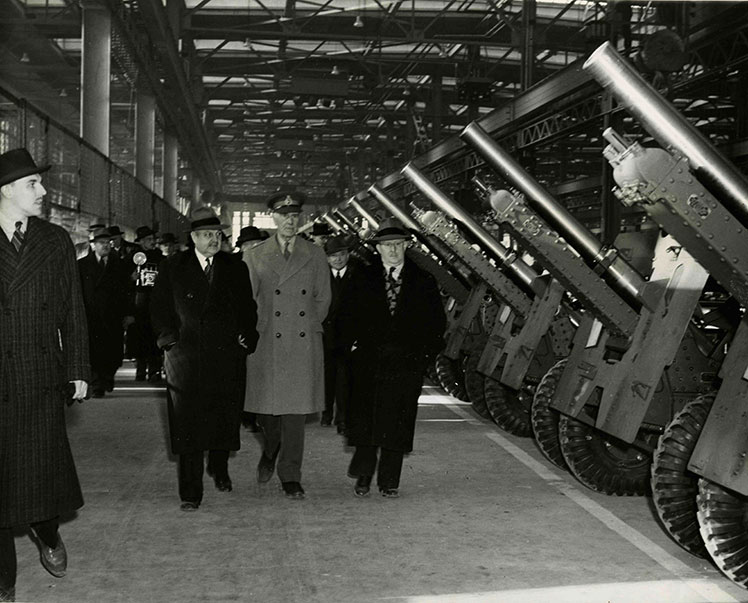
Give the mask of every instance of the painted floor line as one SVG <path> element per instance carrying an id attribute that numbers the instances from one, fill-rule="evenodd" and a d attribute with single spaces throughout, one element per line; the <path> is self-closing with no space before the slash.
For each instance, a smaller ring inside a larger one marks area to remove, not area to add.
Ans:
<path id="1" fill-rule="evenodd" d="M 596 502 L 571 485 L 561 476 L 533 458 L 523 450 L 497 432 L 490 432 L 485 435 L 547 482 L 613 531 L 633 545 L 681 580 L 689 583 L 708 601 L 713 600 L 715 589 L 719 590 L 719 601 L 726 603 L 735 603 L 739 601 L 715 585 L 698 581 L 699 574 L 686 564 L 679 560 Z M 460 417 L 468 419 L 472 416 L 458 405 L 445 405 Z"/>

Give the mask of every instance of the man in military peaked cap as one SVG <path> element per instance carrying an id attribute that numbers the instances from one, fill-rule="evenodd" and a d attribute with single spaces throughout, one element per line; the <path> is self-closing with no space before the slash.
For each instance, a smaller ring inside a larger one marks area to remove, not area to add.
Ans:
<path id="1" fill-rule="evenodd" d="M 26 149 L 19 148 L 0 155 L 0 295 L 0 348 L 4 352 L 0 370 L 0 453 L 2 468 L 0 472 L 0 600 L 14 600 L 17 566 L 13 529 L 30 525 L 40 550 L 42 565 L 55 577 L 65 576 L 68 554 L 58 532 L 60 516 L 68 514 L 84 504 L 66 432 L 64 408 L 71 396 L 80 400 L 85 397 L 90 376 L 86 319 L 72 241 L 65 230 L 42 219 L 44 189 L 41 176 L 50 166 L 38 166 Z"/>
<path id="2" fill-rule="evenodd" d="M 300 484 L 304 444 L 305 415 L 321 411 L 324 407 L 323 321 L 327 313 L 331 297 L 328 266 L 322 249 L 297 236 L 301 209 L 306 198 L 300 192 L 274 194 L 268 201 L 277 230 L 276 235 L 244 252 L 243 257 L 249 268 L 254 294 L 258 307 L 260 337 L 256 354 L 249 356 L 245 411 L 258 413 L 257 420 L 264 434 L 264 446 L 257 470 L 257 478 L 260 483 L 270 481 L 278 460 L 277 472 L 286 496 L 293 499 L 304 499 L 304 490 Z"/>

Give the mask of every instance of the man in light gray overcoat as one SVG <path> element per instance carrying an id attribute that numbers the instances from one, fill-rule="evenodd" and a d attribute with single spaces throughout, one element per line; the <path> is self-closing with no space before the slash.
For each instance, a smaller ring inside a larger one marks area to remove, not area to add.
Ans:
<path id="1" fill-rule="evenodd" d="M 258 422 L 264 434 L 264 448 L 258 465 L 257 478 L 260 483 L 269 481 L 277 464 L 278 475 L 286 496 L 293 499 L 304 499 L 304 491 L 300 483 L 304 444 L 305 415 L 322 411 L 324 407 L 324 373 L 323 324 L 331 301 L 330 274 L 324 250 L 296 235 L 304 196 L 296 192 L 275 194 L 267 202 L 278 230 L 275 235 L 255 247 L 244 251 L 243 258 L 248 266 L 255 299 L 257 303 L 259 340 L 256 353 L 247 359 L 248 373 L 244 411 L 256 413 Z"/>

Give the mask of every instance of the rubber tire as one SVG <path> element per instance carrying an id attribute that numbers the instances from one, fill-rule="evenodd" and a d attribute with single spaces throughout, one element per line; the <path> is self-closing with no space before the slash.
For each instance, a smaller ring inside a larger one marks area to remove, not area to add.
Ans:
<path id="1" fill-rule="evenodd" d="M 623 442 L 618 441 L 598 430 L 564 414 L 559 421 L 559 437 L 561 450 L 570 472 L 584 485 L 592 490 L 610 495 L 629 496 L 643 496 L 650 492 L 650 474 L 651 456 Z M 624 454 L 615 454 L 620 449 Z"/>
<path id="2" fill-rule="evenodd" d="M 729 579 L 744 588 L 748 588 L 748 498 L 726 489 L 702 477 L 699 481 L 699 493 L 697 497 L 698 519 L 702 538 L 709 554 L 716 565 Z"/>
<path id="3" fill-rule="evenodd" d="M 697 514 L 698 477 L 687 470 L 687 465 L 714 400 L 715 393 L 707 393 L 696 398 L 686 405 L 670 422 L 660 438 L 653 457 L 651 476 L 651 487 L 654 506 L 666 532 L 685 550 L 698 557 L 705 558 L 709 557 L 699 530 Z"/>
<path id="4" fill-rule="evenodd" d="M 521 390 L 517 392 L 492 378 L 485 378 L 485 399 L 488 410 L 495 423 L 503 430 L 511 434 L 522 437 L 532 437 L 532 430 L 530 420 L 530 412 L 533 396 L 526 391 Z"/>
<path id="5" fill-rule="evenodd" d="M 544 376 L 536 390 L 531 409 L 531 423 L 536 442 L 542 454 L 553 464 L 562 469 L 569 470 L 560 447 L 559 432 L 559 425 L 560 413 L 550 407 L 551 402 L 559 381 L 567 363 L 567 359 L 561 359 Z"/>
<path id="6" fill-rule="evenodd" d="M 466 358 L 464 376 L 465 389 L 473 410 L 484 419 L 493 420 L 488 410 L 484 393 L 485 377 L 480 373 L 476 369 L 482 353 L 482 349 L 474 348 Z"/>
<path id="7" fill-rule="evenodd" d="M 441 353 L 437 355 L 435 363 L 437 376 L 442 388 L 450 395 L 460 400 L 467 401 L 467 396 L 464 385 L 464 376 L 459 366 L 459 362 L 451 359 Z"/>

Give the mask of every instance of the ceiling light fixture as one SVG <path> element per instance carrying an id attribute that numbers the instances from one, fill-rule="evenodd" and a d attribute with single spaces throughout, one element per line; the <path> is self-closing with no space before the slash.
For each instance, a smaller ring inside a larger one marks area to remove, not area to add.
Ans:
<path id="1" fill-rule="evenodd" d="M 60 90 L 59 96 L 62 97 L 66 97 L 68 96 L 67 92 L 65 88 L 64 88 Z"/>
<path id="2" fill-rule="evenodd" d="M 27 53 L 25 52 L 24 51 L 20 59 L 18 60 L 22 63 L 29 63 L 30 61 L 30 59 Z"/>
<path id="3" fill-rule="evenodd" d="M 363 19 L 360 17 L 362 16 L 357 16 L 354 23 L 354 27 L 359 28 L 363 28 L 364 26 Z"/>
<path id="4" fill-rule="evenodd" d="M 332 69 L 331 74 L 336 76 L 340 74 L 340 72 L 337 65 L 334 65 Z"/>

